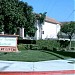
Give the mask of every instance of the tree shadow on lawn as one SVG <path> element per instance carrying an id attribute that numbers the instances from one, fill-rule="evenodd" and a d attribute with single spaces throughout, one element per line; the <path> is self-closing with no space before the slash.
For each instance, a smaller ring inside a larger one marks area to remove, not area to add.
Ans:
<path id="1" fill-rule="evenodd" d="M 75 52 L 71 52 L 65 51 L 53 51 L 53 52 L 64 56 L 67 57 L 75 58 Z"/>
<path id="2" fill-rule="evenodd" d="M 44 50 L 40 50 L 40 51 L 53 55 L 61 59 L 65 59 L 65 57 L 61 55 L 59 55 L 59 54 L 52 51 Z"/>

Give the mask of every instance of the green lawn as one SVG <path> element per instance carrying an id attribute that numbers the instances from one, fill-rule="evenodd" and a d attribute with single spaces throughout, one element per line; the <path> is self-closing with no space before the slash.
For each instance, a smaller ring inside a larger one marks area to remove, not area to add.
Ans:
<path id="1" fill-rule="evenodd" d="M 38 50 L 24 50 L 26 51 L 16 52 L 6 53 L 0 52 L 0 60 L 7 60 L 20 61 L 27 61 L 32 62 L 33 60 L 33 62 L 37 61 L 41 61 L 52 60 L 60 59 L 64 59 L 65 57 L 56 53 L 48 51 Z"/>

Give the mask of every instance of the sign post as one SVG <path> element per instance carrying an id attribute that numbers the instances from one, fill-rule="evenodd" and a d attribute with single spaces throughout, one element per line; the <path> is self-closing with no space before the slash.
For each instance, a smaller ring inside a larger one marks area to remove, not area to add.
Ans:
<path id="1" fill-rule="evenodd" d="M 17 52 L 18 51 L 17 44 L 17 39 L 18 35 L 0 35 L 0 52 Z"/>

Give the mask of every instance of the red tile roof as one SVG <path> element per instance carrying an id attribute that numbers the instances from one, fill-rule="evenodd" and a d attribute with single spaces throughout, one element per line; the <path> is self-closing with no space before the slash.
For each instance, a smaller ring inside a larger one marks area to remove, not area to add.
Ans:
<path id="1" fill-rule="evenodd" d="M 46 16 L 45 21 L 48 22 L 56 24 L 61 24 L 61 23 L 52 18 L 50 18 Z"/>
<path id="2" fill-rule="evenodd" d="M 61 25 L 61 23 L 57 21 L 53 18 L 47 17 L 46 15 L 45 21 L 50 23 L 59 24 Z M 37 14 L 35 13 L 37 17 L 41 15 L 39 14 Z"/>

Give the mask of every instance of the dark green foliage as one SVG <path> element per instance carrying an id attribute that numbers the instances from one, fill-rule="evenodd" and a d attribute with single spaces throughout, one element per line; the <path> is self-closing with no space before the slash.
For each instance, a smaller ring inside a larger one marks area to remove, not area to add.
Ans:
<path id="1" fill-rule="evenodd" d="M 61 28 L 61 32 L 65 33 L 68 37 L 70 39 L 70 43 L 69 50 L 71 47 L 71 40 L 75 33 L 75 22 L 67 22 L 69 23 L 64 23 L 62 27 Z"/>
<path id="2" fill-rule="evenodd" d="M 4 31 L 5 34 L 13 34 L 17 32 L 17 28 L 21 28 L 24 27 L 25 29 L 26 34 L 28 34 L 30 36 L 34 36 L 36 30 L 35 25 L 34 27 L 35 21 L 36 19 L 34 18 L 36 18 L 34 14 L 33 15 L 33 10 L 32 6 L 29 6 L 26 2 L 24 3 L 23 1 L 15 0 L 0 0 L 0 32 Z"/>
<path id="3" fill-rule="evenodd" d="M 57 51 L 57 49 L 55 48 L 53 48 L 53 51 Z"/>
<path id="4" fill-rule="evenodd" d="M 38 45 L 39 49 L 42 49 L 53 50 L 53 48 L 57 48 L 56 49 L 60 47 L 60 43 L 58 42 L 56 41 L 58 40 L 37 40 L 36 43 Z"/>
<path id="5" fill-rule="evenodd" d="M 75 58 L 75 52 L 70 52 L 66 51 L 68 52 L 64 51 L 63 52 L 61 51 L 55 51 L 55 53 L 68 57 L 70 57 Z"/>
<path id="6" fill-rule="evenodd" d="M 34 50 L 51 50 L 55 49 L 58 50 L 56 49 L 60 47 L 60 43 L 58 42 L 56 41 L 58 40 L 36 40 L 36 44 L 22 44 L 21 43 L 21 47 L 19 43 L 19 47 L 20 46 L 19 50 L 24 50 L 24 49 L 26 46 L 27 49 Z M 25 47 L 21 48 L 23 47 L 22 46 L 25 46 Z"/>
<path id="7" fill-rule="evenodd" d="M 70 41 L 66 40 L 59 40 L 60 46 L 60 47 L 65 48 L 68 46 L 69 46 Z"/>
<path id="8" fill-rule="evenodd" d="M 16 19 L 18 15 L 18 7 L 17 9 L 18 4 L 18 0 L 0 0 L 0 9 L 1 13 L 0 11 L 0 17 L 2 17 L 0 20 L 1 24 L 0 25 L 3 27 L 1 28 L 3 32 L 4 29 L 4 32 L 10 34 L 14 34 L 16 31 L 16 27 L 17 23 L 16 25 L 17 20 Z"/>
<path id="9" fill-rule="evenodd" d="M 72 38 L 74 33 L 75 33 L 75 22 L 70 22 L 66 23 L 63 23 L 65 24 L 61 27 L 61 31 L 68 35 L 69 39 L 71 39 Z"/>
<path id="10" fill-rule="evenodd" d="M 17 42 L 17 44 L 36 44 L 36 40 L 27 40 L 19 38 Z"/>
<path id="11" fill-rule="evenodd" d="M 18 40 L 16 41 L 20 40 L 23 40 L 23 38 L 19 36 L 18 35 Z"/>
<path id="12" fill-rule="evenodd" d="M 31 44 L 30 46 L 30 50 L 39 50 L 39 49 L 38 45 L 34 44 Z"/>
<path id="13" fill-rule="evenodd" d="M 75 41 L 72 41 L 72 43 L 71 47 L 75 47 Z"/>
<path id="14" fill-rule="evenodd" d="M 25 44 L 21 43 L 18 45 L 18 49 L 21 50 L 45 50 L 58 51 L 56 50 L 63 51 L 68 51 L 69 49 L 69 43 L 70 41 L 65 40 L 67 41 L 59 40 L 38 40 L 34 41 L 36 40 L 31 40 L 29 44 L 28 41 L 30 40 L 25 40 L 28 42 L 26 43 L 25 41 Z M 71 49 L 74 50 L 75 50 L 75 41 L 72 41 L 72 45 Z"/>
<path id="15" fill-rule="evenodd" d="M 39 13 L 39 16 L 36 18 L 38 19 L 40 24 L 43 24 L 46 17 L 46 13 L 48 12 L 43 12 L 45 13 Z"/>
<path id="16" fill-rule="evenodd" d="M 18 45 L 18 50 L 30 50 L 30 45 L 25 44 L 22 44 Z"/>

